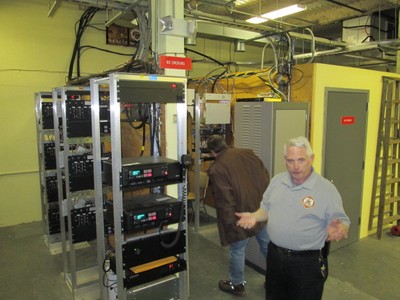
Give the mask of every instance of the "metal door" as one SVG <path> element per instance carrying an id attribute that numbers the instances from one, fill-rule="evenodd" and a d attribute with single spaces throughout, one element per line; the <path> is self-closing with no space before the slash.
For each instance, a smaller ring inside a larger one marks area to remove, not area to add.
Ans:
<path id="1" fill-rule="evenodd" d="M 368 91 L 364 91 L 347 89 L 327 89 L 325 96 L 326 103 L 325 118 L 324 157 L 324 167 L 323 176 L 334 183 L 342 196 L 344 208 L 352 223 L 350 227 L 348 238 L 338 242 L 333 242 L 331 246 L 331 250 L 337 249 L 358 240 L 359 238 L 363 181 L 366 133 L 367 109 L 369 95 Z"/>

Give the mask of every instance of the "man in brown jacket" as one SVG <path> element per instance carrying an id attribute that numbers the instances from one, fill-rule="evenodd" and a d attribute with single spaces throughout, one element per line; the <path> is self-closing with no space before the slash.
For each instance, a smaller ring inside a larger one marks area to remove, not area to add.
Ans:
<path id="1" fill-rule="evenodd" d="M 259 208 L 262 197 L 269 183 L 269 174 L 260 158 L 250 149 L 240 149 L 227 146 L 224 138 L 219 135 L 212 135 L 207 140 L 207 147 L 211 154 L 216 159 L 207 171 L 211 182 L 211 187 L 216 206 L 218 227 L 221 245 L 225 246 L 229 245 L 230 260 L 229 269 L 230 280 L 221 280 L 218 287 L 225 292 L 240 296 L 245 295 L 245 277 L 244 272 L 246 247 L 250 237 L 255 236 L 259 244 L 262 253 L 266 258 L 269 239 L 266 232 L 266 223 L 261 223 L 250 230 L 244 229 L 236 225 L 238 219 L 234 212 L 256 211 Z"/>

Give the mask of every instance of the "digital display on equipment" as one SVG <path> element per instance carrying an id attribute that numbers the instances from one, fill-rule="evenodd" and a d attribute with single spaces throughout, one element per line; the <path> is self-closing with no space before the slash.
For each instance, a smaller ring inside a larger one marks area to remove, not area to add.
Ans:
<path id="1" fill-rule="evenodd" d="M 141 170 L 131 170 L 129 173 L 130 176 L 137 176 L 141 175 Z"/>
<path id="2" fill-rule="evenodd" d="M 140 224 L 135 222 L 138 222 L 157 221 L 157 212 L 155 211 L 152 212 L 144 213 L 140 213 L 133 215 L 133 222 L 137 224 Z"/>
<path id="3" fill-rule="evenodd" d="M 145 219 L 145 214 L 139 214 L 137 215 L 136 215 L 135 219 L 140 221 L 141 220 Z"/>

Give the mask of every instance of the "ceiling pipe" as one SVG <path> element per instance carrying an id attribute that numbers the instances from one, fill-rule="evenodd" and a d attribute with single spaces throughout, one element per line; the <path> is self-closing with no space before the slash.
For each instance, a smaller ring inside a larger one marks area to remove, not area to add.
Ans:
<path id="1" fill-rule="evenodd" d="M 351 45 L 347 45 L 343 47 L 340 47 L 333 49 L 322 51 L 317 51 L 313 53 L 308 53 L 293 55 L 294 60 L 305 59 L 312 57 L 312 56 L 317 57 L 333 55 L 345 54 L 359 51 L 376 50 L 380 49 L 381 46 L 392 45 L 398 43 L 396 49 L 400 49 L 400 39 L 396 39 L 396 40 L 373 42 Z M 387 60 L 395 61 L 395 59 L 388 59 Z"/>
<path id="2" fill-rule="evenodd" d="M 364 14 L 365 12 L 366 14 L 366 11 L 359 9 L 343 3 L 337 2 L 339 1 L 329 0 L 325 0 L 331 3 L 337 4 L 337 5 L 348 8 L 350 9 Z"/>
<path id="3" fill-rule="evenodd" d="M 354 45 L 349 45 L 348 43 L 330 40 L 325 38 L 316 37 L 312 34 L 305 34 L 297 32 L 294 29 L 277 32 L 276 29 L 268 26 L 261 26 L 253 27 L 245 26 L 248 24 L 242 24 L 238 21 L 233 21 L 229 18 L 214 15 L 192 10 L 186 17 L 192 17 L 201 19 L 206 18 L 208 22 L 198 22 L 198 31 L 199 36 L 215 36 L 224 37 L 228 39 L 235 39 L 242 38 L 247 42 L 251 41 L 264 44 L 268 42 L 266 38 L 282 34 L 289 33 L 292 38 L 300 40 L 310 41 L 312 44 L 314 49 L 309 53 L 297 54 L 292 57 L 296 60 L 309 59 L 310 62 L 315 57 L 341 55 L 358 51 L 377 50 L 381 47 L 393 45 L 393 40 L 388 41 L 372 42 Z M 315 44 L 322 45 L 333 49 L 319 51 L 315 51 Z M 297 30 L 307 30 L 307 28 L 297 28 Z M 394 60 L 387 58 L 386 61 L 393 62 Z M 266 32 L 266 30 L 270 30 L 270 32 Z M 235 34 L 235 29 L 238 32 Z M 264 27 L 264 30 L 260 29 Z"/>

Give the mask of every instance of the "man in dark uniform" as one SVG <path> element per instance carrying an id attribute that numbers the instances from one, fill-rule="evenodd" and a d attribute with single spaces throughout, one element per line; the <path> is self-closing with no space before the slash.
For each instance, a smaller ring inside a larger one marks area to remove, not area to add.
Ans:
<path id="1" fill-rule="evenodd" d="M 228 147 L 223 137 L 219 135 L 212 135 L 207 140 L 207 146 L 215 160 L 208 170 L 210 180 L 217 213 L 217 220 L 221 246 L 229 246 L 230 259 L 229 270 L 230 280 L 220 280 L 219 287 L 222 291 L 236 295 L 241 296 L 245 295 L 245 276 L 244 272 L 245 262 L 245 251 L 250 237 L 255 236 L 260 246 L 261 251 L 266 257 L 269 239 L 266 232 L 265 223 L 259 223 L 250 230 L 246 230 L 236 225 L 238 218 L 235 214 L 235 212 L 255 211 L 259 208 L 262 197 L 269 183 L 269 174 L 260 158 L 250 149 L 243 149 Z"/>

